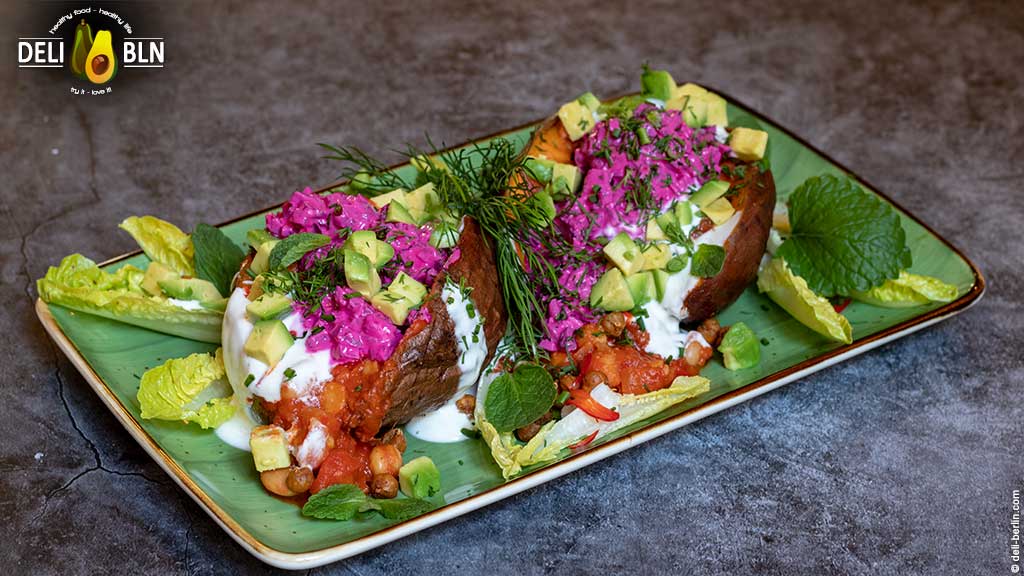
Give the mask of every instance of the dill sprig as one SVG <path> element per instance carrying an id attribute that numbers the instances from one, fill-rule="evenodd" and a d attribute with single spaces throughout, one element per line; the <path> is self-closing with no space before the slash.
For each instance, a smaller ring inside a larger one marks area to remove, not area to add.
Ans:
<path id="1" fill-rule="evenodd" d="M 487 143 L 441 152 L 428 141 L 428 152 L 410 146 L 402 154 L 410 159 L 432 157 L 441 162 L 416 162 L 420 172 L 415 182 L 408 182 L 376 160 L 358 149 L 320 145 L 334 153 L 328 157 L 348 164 L 343 172 L 359 192 L 371 195 L 397 188 L 411 188 L 414 183 L 432 183 L 441 203 L 455 217 L 470 216 L 480 225 L 485 241 L 494 247 L 499 284 L 508 313 L 511 339 L 509 346 L 520 357 L 534 359 L 543 353 L 538 346 L 546 331 L 546 309 L 537 294 L 554 294 L 558 291 L 557 274 L 540 247 L 551 247 L 560 235 L 549 233 L 551 219 L 540 202 L 535 201 L 528 185 L 526 160 L 515 143 L 500 137 Z"/>

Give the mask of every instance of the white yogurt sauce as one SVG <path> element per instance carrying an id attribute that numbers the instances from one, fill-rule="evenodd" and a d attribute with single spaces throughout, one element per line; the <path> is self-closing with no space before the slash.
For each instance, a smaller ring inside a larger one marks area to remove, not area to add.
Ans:
<path id="1" fill-rule="evenodd" d="M 296 459 L 300 466 L 305 466 L 315 470 L 320 466 L 327 454 L 327 443 L 329 432 L 326 426 L 321 423 L 318 419 L 312 418 L 307 434 L 300 446 L 294 451 Z"/>
<path id="2" fill-rule="evenodd" d="M 690 261 L 682 271 L 668 276 L 663 297 L 660 303 L 670 314 L 679 320 L 685 320 L 687 315 L 683 305 L 687 296 L 696 286 L 700 279 L 690 274 Z M 704 244 L 723 246 L 739 221 L 742 211 L 737 211 L 723 224 L 715 227 L 698 237 L 694 242 L 695 247 Z M 682 248 L 673 246 L 673 252 Z"/>
<path id="3" fill-rule="evenodd" d="M 189 311 L 203 310 L 204 308 L 200 302 L 195 300 L 182 300 L 168 297 L 167 302 L 176 307 Z"/>
<path id="4" fill-rule="evenodd" d="M 461 429 L 471 427 L 471 422 L 467 416 L 458 411 L 454 403 L 464 395 L 470 393 L 479 378 L 487 352 L 487 344 L 483 324 L 483 317 L 469 296 L 462 293 L 458 286 L 450 282 L 445 284 L 441 296 L 446 305 L 447 311 L 455 327 L 455 336 L 458 344 L 460 377 L 457 391 L 445 405 L 431 412 L 418 416 L 408 423 L 405 429 L 410 434 L 425 441 L 441 443 L 449 443 L 465 440 L 466 436 L 461 433 Z M 471 317 L 470 307 L 474 310 Z"/>
<path id="5" fill-rule="evenodd" d="M 244 345 L 253 328 L 253 322 L 247 317 L 245 309 L 249 301 L 242 289 L 236 289 L 229 300 L 225 314 L 222 336 L 225 366 L 229 379 L 237 395 L 247 398 L 254 394 L 270 402 L 278 402 L 281 397 L 281 386 L 288 379 L 285 374 L 289 369 L 295 373 L 290 380 L 290 385 L 301 397 L 315 386 L 330 379 L 332 363 L 329 349 L 311 353 L 306 350 L 305 339 L 297 339 L 273 368 L 245 354 Z M 289 330 L 298 333 L 303 331 L 301 314 L 294 312 L 282 320 Z M 253 378 L 249 385 L 244 384 L 251 373 Z"/>
<path id="6" fill-rule="evenodd" d="M 232 418 L 215 429 L 215 433 L 222 441 L 231 446 L 244 451 L 251 451 L 250 446 L 250 436 L 252 429 L 257 425 L 247 416 L 247 410 L 240 407 Z M 245 404 L 245 400 L 239 401 L 236 395 L 235 400 L 236 403 L 241 402 L 239 405 Z"/>

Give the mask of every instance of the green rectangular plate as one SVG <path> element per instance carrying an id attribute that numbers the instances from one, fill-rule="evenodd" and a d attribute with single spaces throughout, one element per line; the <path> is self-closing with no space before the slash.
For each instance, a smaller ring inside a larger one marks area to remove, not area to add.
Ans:
<path id="1" fill-rule="evenodd" d="M 321 521 L 302 517 L 297 507 L 269 496 L 260 485 L 249 454 L 222 444 L 214 434 L 183 424 L 142 420 L 136 394 L 140 374 L 169 358 L 210 351 L 213 347 L 37 302 L 37 312 L 44 326 L 123 425 L 183 489 L 205 509 L 237 542 L 264 561 L 283 568 L 307 568 L 346 558 L 507 497 L 611 455 L 960 312 L 978 300 L 984 291 L 984 280 L 976 267 L 948 242 L 898 206 L 914 256 L 913 272 L 937 277 L 958 287 L 960 297 L 950 304 L 904 309 L 886 309 L 855 303 L 846 310 L 856 340 L 850 346 L 831 343 L 805 328 L 751 287 L 719 317 L 724 325 L 742 320 L 767 341 L 760 366 L 739 372 L 726 371 L 716 359 L 702 373 L 712 381 L 710 392 L 631 427 L 562 460 L 532 469 L 506 483 L 481 440 L 469 440 L 453 444 L 433 444 L 410 438 L 407 456 L 429 455 L 441 470 L 443 490 L 436 498 L 437 510 L 400 524 L 377 517 L 346 522 Z M 731 125 L 759 126 L 770 132 L 768 155 L 782 199 L 807 177 L 824 173 L 850 173 L 791 134 L 729 99 Z M 262 227 L 266 210 L 222 225 L 224 232 L 241 245 L 248 229 Z M 147 258 L 137 252 L 104 263 L 109 270 L 130 263 L 144 268 Z M 535 123 L 477 141 L 506 137 L 524 145 Z M 403 164 L 395 170 L 411 170 Z"/>

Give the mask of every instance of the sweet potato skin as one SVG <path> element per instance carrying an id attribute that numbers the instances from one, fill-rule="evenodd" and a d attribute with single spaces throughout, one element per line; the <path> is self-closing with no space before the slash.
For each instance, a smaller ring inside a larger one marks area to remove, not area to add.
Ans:
<path id="1" fill-rule="evenodd" d="M 776 197 L 774 182 L 770 171 L 763 171 L 755 164 L 741 164 L 746 167 L 744 176 L 733 183 L 739 186 L 737 193 L 729 199 L 736 210 L 741 212 L 737 225 L 725 242 L 726 257 L 722 270 L 714 277 L 701 279 L 683 300 L 681 311 L 683 321 L 689 324 L 695 324 L 713 316 L 733 302 L 756 277 L 759 264 L 767 244 Z"/>
<path id="2" fill-rule="evenodd" d="M 457 390 L 460 373 L 458 362 L 460 355 L 453 322 L 441 297 L 441 292 L 448 277 L 472 288 L 471 297 L 477 310 L 483 317 L 488 354 L 484 365 L 490 360 L 500 339 L 504 335 L 507 317 L 497 277 L 496 263 L 492 244 L 487 241 L 476 222 L 467 217 L 458 244 L 460 258 L 436 278 L 426 298 L 425 304 L 432 318 L 431 322 L 410 327 L 391 356 L 383 365 L 382 376 L 390 404 L 382 429 L 402 424 L 422 413 L 439 407 L 451 398 Z"/>

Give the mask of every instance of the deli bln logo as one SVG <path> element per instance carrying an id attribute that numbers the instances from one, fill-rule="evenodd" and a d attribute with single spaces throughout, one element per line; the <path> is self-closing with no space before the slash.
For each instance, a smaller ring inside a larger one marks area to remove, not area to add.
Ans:
<path id="1" fill-rule="evenodd" d="M 22 37 L 18 39 L 18 68 L 67 68 L 78 82 L 70 88 L 72 94 L 102 95 L 113 92 L 110 84 L 122 69 L 139 68 L 160 68 L 164 67 L 165 47 L 164 38 L 133 36 L 133 26 L 117 13 L 100 8 L 89 7 L 73 10 L 61 15 L 48 32 L 50 36 Z"/>

